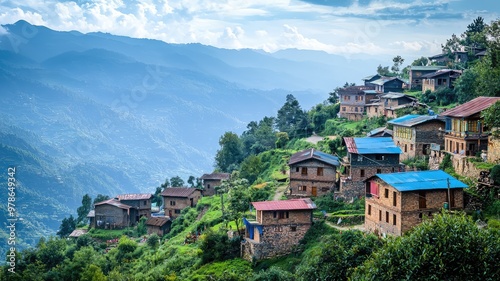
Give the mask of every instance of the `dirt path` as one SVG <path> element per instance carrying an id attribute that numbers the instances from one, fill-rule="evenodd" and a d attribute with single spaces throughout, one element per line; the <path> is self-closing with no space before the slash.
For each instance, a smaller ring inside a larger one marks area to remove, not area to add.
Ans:
<path id="1" fill-rule="evenodd" d="M 343 231 L 350 230 L 356 230 L 365 231 L 364 225 L 360 225 L 346 226 L 339 226 L 329 221 L 325 220 L 326 225 L 331 226 L 329 227 L 335 228 L 339 230 L 345 230 Z"/>
<path id="2" fill-rule="evenodd" d="M 273 200 L 280 200 L 281 198 L 284 194 L 287 189 L 288 186 L 286 185 L 280 185 L 282 186 L 278 186 L 276 190 L 275 195 L 274 194 Z"/>

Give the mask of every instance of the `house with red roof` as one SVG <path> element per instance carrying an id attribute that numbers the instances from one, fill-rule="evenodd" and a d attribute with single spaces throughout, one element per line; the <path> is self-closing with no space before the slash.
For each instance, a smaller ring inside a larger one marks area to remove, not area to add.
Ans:
<path id="1" fill-rule="evenodd" d="M 114 198 L 94 204 L 94 219 L 91 221 L 94 223 L 93 227 L 109 229 L 122 228 L 132 226 L 136 222 L 135 219 L 138 215 L 138 210 L 131 206 L 125 204 Z"/>
<path id="2" fill-rule="evenodd" d="M 117 195 L 116 198 L 122 203 L 128 205 L 137 209 L 137 217 L 134 219 L 137 223 L 142 216 L 147 218 L 151 217 L 151 202 L 152 194 L 148 193 L 144 193 L 142 194 L 125 194 Z"/>
<path id="3" fill-rule="evenodd" d="M 215 194 L 216 192 L 215 188 L 221 185 L 222 180 L 227 180 L 231 177 L 229 173 L 212 173 L 210 174 L 203 174 L 201 178 L 200 178 L 203 182 L 203 192 L 202 190 L 203 196 L 211 196 Z"/>
<path id="4" fill-rule="evenodd" d="M 184 208 L 190 207 L 194 207 L 197 203 L 197 202 L 201 197 L 201 190 L 196 188 L 180 187 L 171 188 L 165 188 L 161 195 L 163 199 L 163 203 L 165 215 L 173 218 L 179 216 L 181 212 Z"/>
<path id="5" fill-rule="evenodd" d="M 311 148 L 303 150 L 292 155 L 288 163 L 290 170 L 289 179 L 290 177 L 290 197 L 301 197 L 320 196 L 338 189 L 336 182 L 336 174 L 337 168 L 340 164 L 338 157 Z"/>
<path id="6" fill-rule="evenodd" d="M 313 210 L 317 208 L 313 201 L 309 198 L 273 201 L 251 202 L 255 210 L 255 220 L 243 219 L 246 229 L 244 238 L 241 245 L 242 257 L 250 261 L 274 257 L 289 254 L 304 236 L 311 226 L 313 218 Z"/>
<path id="7" fill-rule="evenodd" d="M 488 136 L 490 135 L 489 128 L 486 127 L 481 116 L 481 112 L 492 106 L 496 102 L 500 100 L 500 97 L 478 97 L 472 100 L 440 114 L 445 119 L 444 138 L 444 150 L 451 153 L 467 156 L 474 156 L 482 151 L 488 149 Z"/>

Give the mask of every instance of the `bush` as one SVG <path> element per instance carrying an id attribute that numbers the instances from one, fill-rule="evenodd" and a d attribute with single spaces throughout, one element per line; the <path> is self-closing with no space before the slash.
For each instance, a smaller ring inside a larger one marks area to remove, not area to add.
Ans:
<path id="1" fill-rule="evenodd" d="M 494 182 L 495 184 L 499 185 L 500 183 L 500 165 L 495 165 L 492 169 L 491 167 L 490 177 Z"/>

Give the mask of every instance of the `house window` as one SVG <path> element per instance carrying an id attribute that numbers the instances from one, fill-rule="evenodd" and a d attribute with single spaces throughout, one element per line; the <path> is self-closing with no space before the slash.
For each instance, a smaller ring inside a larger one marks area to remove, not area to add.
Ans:
<path id="1" fill-rule="evenodd" d="M 414 151 L 413 150 L 414 145 L 412 144 L 410 144 L 410 151 Z"/>
<path id="2" fill-rule="evenodd" d="M 173 206 L 175 206 L 176 201 L 175 203 L 175 201 L 170 201 L 170 205 Z"/>
<path id="3" fill-rule="evenodd" d="M 425 209 L 426 207 L 426 192 L 424 191 L 419 191 L 418 195 L 419 199 L 419 208 L 421 209 Z"/>
<path id="4" fill-rule="evenodd" d="M 379 112 L 378 111 L 378 108 L 376 106 L 374 109 L 375 113 Z"/>
<path id="5" fill-rule="evenodd" d="M 369 206 L 368 204 L 368 215 L 371 215 L 371 209 L 372 209 L 370 204 Z"/>
<path id="6" fill-rule="evenodd" d="M 176 214 L 180 214 L 181 212 L 181 210 L 179 209 L 175 209 L 174 213 Z"/>
<path id="7" fill-rule="evenodd" d="M 450 190 L 450 207 L 453 208 L 455 207 L 455 200 L 454 196 L 455 198 L 454 193 L 455 191 L 454 190 Z"/>
<path id="8" fill-rule="evenodd" d="M 360 177 L 365 177 L 365 170 L 364 169 L 360 169 Z"/>
<path id="9" fill-rule="evenodd" d="M 393 225 L 396 225 L 396 218 L 397 220 L 396 214 L 393 214 Z"/>
<path id="10" fill-rule="evenodd" d="M 379 210 L 379 221 L 382 221 L 382 212 L 383 211 Z"/>
<path id="11" fill-rule="evenodd" d="M 307 167 L 302 167 L 301 174 L 302 175 L 307 175 L 308 174 L 307 169 Z"/>
<path id="12" fill-rule="evenodd" d="M 355 112 L 358 112 L 358 107 L 355 107 Z"/>
<path id="13" fill-rule="evenodd" d="M 397 193 L 395 192 L 393 192 L 393 206 L 397 206 Z"/>
<path id="14" fill-rule="evenodd" d="M 297 172 L 301 171 L 300 170 L 299 166 L 298 168 L 297 166 L 295 170 L 297 171 L 295 172 Z"/>
<path id="15" fill-rule="evenodd" d="M 298 191 L 306 191 L 307 189 L 307 187 L 305 186 L 299 186 L 298 189 Z"/>
<path id="16" fill-rule="evenodd" d="M 386 223 L 389 223 L 389 212 L 386 211 Z"/>
<path id="17" fill-rule="evenodd" d="M 210 189 L 211 185 L 210 187 L 210 184 L 207 184 L 207 189 Z"/>
<path id="18" fill-rule="evenodd" d="M 407 144 L 405 144 L 404 147 L 404 152 L 407 152 L 408 151 L 407 146 Z"/>
<path id="19" fill-rule="evenodd" d="M 289 212 L 287 211 L 279 211 L 278 214 L 278 219 L 280 219 L 289 218 Z"/>
<path id="20" fill-rule="evenodd" d="M 375 160 L 385 160 L 385 156 L 383 155 L 379 155 L 377 154 L 375 158 L 377 159 Z"/>
<path id="21" fill-rule="evenodd" d="M 346 111 L 346 107 L 342 107 L 342 111 L 345 112 Z"/>
<path id="22" fill-rule="evenodd" d="M 282 230 L 282 226 L 276 226 L 275 229 L 276 232 L 282 232 L 283 228 Z"/>
<path id="23" fill-rule="evenodd" d="M 323 176 L 323 167 L 318 167 L 317 170 L 317 176 Z"/>
<path id="24" fill-rule="evenodd" d="M 146 206 L 147 205 L 147 201 L 143 201 L 143 206 Z"/>
<path id="25" fill-rule="evenodd" d="M 290 225 L 290 229 L 293 233 L 294 232 L 297 230 L 297 226 L 293 225 L 291 227 Z"/>
<path id="26" fill-rule="evenodd" d="M 373 196 L 378 197 L 379 187 L 377 183 L 378 182 L 372 181 L 370 181 L 369 184 L 370 184 L 369 189 L 369 193 Z"/>
<path id="27" fill-rule="evenodd" d="M 388 198 L 389 192 L 390 191 L 386 188 L 385 187 L 384 193 L 384 197 L 387 198 Z"/>
<path id="28" fill-rule="evenodd" d="M 378 174 L 382 173 L 381 169 L 377 169 L 377 174 Z"/>
<path id="29" fill-rule="evenodd" d="M 357 161 L 363 161 L 363 156 L 358 154 Z"/>

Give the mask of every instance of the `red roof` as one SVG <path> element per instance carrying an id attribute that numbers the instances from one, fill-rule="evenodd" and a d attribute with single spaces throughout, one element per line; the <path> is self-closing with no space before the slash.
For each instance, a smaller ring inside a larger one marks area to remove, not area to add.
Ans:
<path id="1" fill-rule="evenodd" d="M 286 200 L 270 201 L 252 202 L 252 204 L 256 210 L 262 211 L 281 210 L 303 210 L 316 209 L 316 206 L 313 201 L 309 198 L 302 199 L 296 199 Z"/>
<path id="2" fill-rule="evenodd" d="M 152 196 L 152 194 L 147 193 L 145 194 L 125 194 L 117 195 L 117 198 L 120 200 L 146 200 L 151 198 Z"/>
<path id="3" fill-rule="evenodd" d="M 500 97 L 477 97 L 477 98 L 456 107 L 452 109 L 446 111 L 440 114 L 441 116 L 458 117 L 458 118 L 467 117 L 479 113 L 484 110 L 488 108 L 496 102 L 500 100 Z"/>
<path id="4" fill-rule="evenodd" d="M 188 197 L 196 191 L 198 190 L 199 192 L 199 189 L 193 188 L 179 188 L 175 187 L 177 188 L 165 188 L 165 189 L 161 194 L 161 196 L 170 197 Z"/>
<path id="5" fill-rule="evenodd" d="M 104 205 L 106 204 L 114 206 L 122 209 L 126 209 L 127 210 L 131 208 L 131 206 L 124 204 L 118 201 L 113 198 L 112 199 L 106 200 L 95 204 L 95 206 Z"/>
<path id="6" fill-rule="evenodd" d="M 344 137 L 344 141 L 346 145 L 348 152 L 353 153 L 358 153 L 357 149 L 356 144 L 353 137 Z"/>

